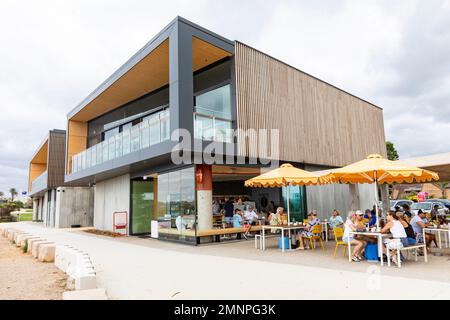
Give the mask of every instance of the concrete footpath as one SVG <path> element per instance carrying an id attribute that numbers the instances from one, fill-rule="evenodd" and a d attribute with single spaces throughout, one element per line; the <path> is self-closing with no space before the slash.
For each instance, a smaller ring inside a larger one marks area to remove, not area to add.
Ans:
<path id="1" fill-rule="evenodd" d="M 183 245 L 178 245 L 177 250 L 161 249 L 118 239 L 96 236 L 79 231 L 47 229 L 38 224 L 27 222 L 2 224 L 2 226 L 10 226 L 40 236 L 60 244 L 71 245 L 88 253 L 95 266 L 99 287 L 105 288 L 110 299 L 268 299 L 272 300 L 283 299 L 450 299 L 450 283 L 446 281 L 441 282 L 395 276 L 381 275 L 378 265 L 368 264 L 366 272 L 355 272 L 272 262 L 233 258 L 214 255 L 196 254 L 190 249 L 187 254 L 182 251 Z"/>

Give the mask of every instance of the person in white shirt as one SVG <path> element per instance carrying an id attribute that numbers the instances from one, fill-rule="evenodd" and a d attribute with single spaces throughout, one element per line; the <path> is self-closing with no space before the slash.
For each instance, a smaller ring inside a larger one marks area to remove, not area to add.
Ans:
<path id="1" fill-rule="evenodd" d="M 405 229 L 395 212 L 391 210 L 388 212 L 387 219 L 387 223 L 382 230 L 381 233 L 386 234 L 392 234 L 393 239 L 397 239 L 401 242 L 404 247 L 408 246 L 407 235 Z M 394 249 L 390 254 L 392 259 L 395 264 L 399 263 L 398 262 L 396 253 Z M 384 247 L 386 250 L 386 243 Z"/>
<path id="2" fill-rule="evenodd" d="M 344 243 L 350 243 L 350 245 L 354 245 L 354 248 L 352 256 L 352 261 L 356 262 L 360 262 L 362 259 L 362 253 L 366 246 L 367 242 L 363 240 L 359 240 L 355 239 L 354 235 L 349 233 L 353 231 L 357 231 L 356 216 L 355 212 L 351 211 L 348 215 L 346 222 L 344 224 L 344 233 L 342 239 Z"/>
<path id="3" fill-rule="evenodd" d="M 249 206 L 248 210 L 244 213 L 244 217 L 247 222 L 251 225 L 255 225 L 258 219 L 258 216 L 256 212 L 254 207 L 253 206 Z"/>

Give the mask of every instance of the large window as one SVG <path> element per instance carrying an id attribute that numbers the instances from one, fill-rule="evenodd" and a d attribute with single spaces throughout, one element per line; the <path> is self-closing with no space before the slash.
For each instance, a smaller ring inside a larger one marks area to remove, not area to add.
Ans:
<path id="1" fill-rule="evenodd" d="M 195 138 L 210 141 L 231 142 L 232 117 L 231 106 L 231 101 L 230 84 L 200 94 L 195 97 L 195 119 L 194 123 L 195 127 Z"/>
<path id="2" fill-rule="evenodd" d="M 151 229 L 151 222 L 153 214 L 154 202 L 154 195 L 153 188 L 154 182 L 152 178 L 147 180 L 131 180 L 131 230 L 132 234 L 141 234 L 150 233 Z"/>
<path id="3" fill-rule="evenodd" d="M 158 175 L 158 193 L 157 191 L 158 207 L 159 237 L 164 239 L 181 240 L 186 240 L 185 237 L 190 239 L 186 241 L 195 241 L 195 181 L 194 166 L 186 169 L 175 171 L 169 173 Z"/>
<path id="4" fill-rule="evenodd" d="M 306 189 L 303 185 L 302 187 L 298 186 L 289 186 L 289 191 L 290 217 L 293 222 L 294 220 L 298 222 L 302 221 L 307 217 L 306 212 L 307 208 L 306 207 Z M 287 187 L 283 187 L 282 189 L 283 207 L 287 213 L 287 204 L 286 191 Z"/>

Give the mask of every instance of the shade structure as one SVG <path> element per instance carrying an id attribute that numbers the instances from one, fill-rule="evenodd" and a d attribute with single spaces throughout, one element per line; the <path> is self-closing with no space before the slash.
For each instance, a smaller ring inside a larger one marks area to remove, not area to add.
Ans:
<path id="1" fill-rule="evenodd" d="M 278 168 L 265 173 L 261 175 L 245 181 L 245 187 L 268 188 L 281 187 L 291 185 L 295 186 L 312 185 L 316 185 L 321 184 L 326 182 L 326 179 L 322 179 L 319 175 L 300 169 L 294 167 L 290 164 L 284 164 Z"/>
<path id="2" fill-rule="evenodd" d="M 278 168 L 265 173 L 261 175 L 245 181 L 245 187 L 264 188 L 273 188 L 278 187 L 278 188 L 291 186 L 315 185 L 327 183 L 327 179 L 313 173 L 300 169 L 296 168 L 290 164 L 284 164 Z M 288 224 L 290 221 L 290 209 L 289 190 L 286 189 L 287 210 L 288 216 Z"/>
<path id="3" fill-rule="evenodd" d="M 368 158 L 349 165 L 345 167 L 333 170 L 328 174 L 323 176 L 322 179 L 336 183 L 352 184 L 363 183 L 375 184 L 375 203 L 378 212 L 378 192 L 377 185 L 386 183 L 390 184 L 395 183 L 411 183 L 415 182 L 420 183 L 440 180 L 437 173 L 401 163 L 400 161 L 391 161 L 377 154 L 368 155 Z M 377 215 L 377 225 L 379 225 L 378 214 Z"/>

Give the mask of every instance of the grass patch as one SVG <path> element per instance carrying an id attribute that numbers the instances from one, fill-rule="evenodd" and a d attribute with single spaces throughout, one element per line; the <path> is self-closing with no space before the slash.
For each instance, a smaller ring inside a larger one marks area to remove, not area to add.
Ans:
<path id="1" fill-rule="evenodd" d="M 20 218 L 18 215 L 17 220 L 18 221 L 32 221 L 32 218 L 33 214 L 31 211 L 30 213 L 26 213 L 20 214 Z"/>

